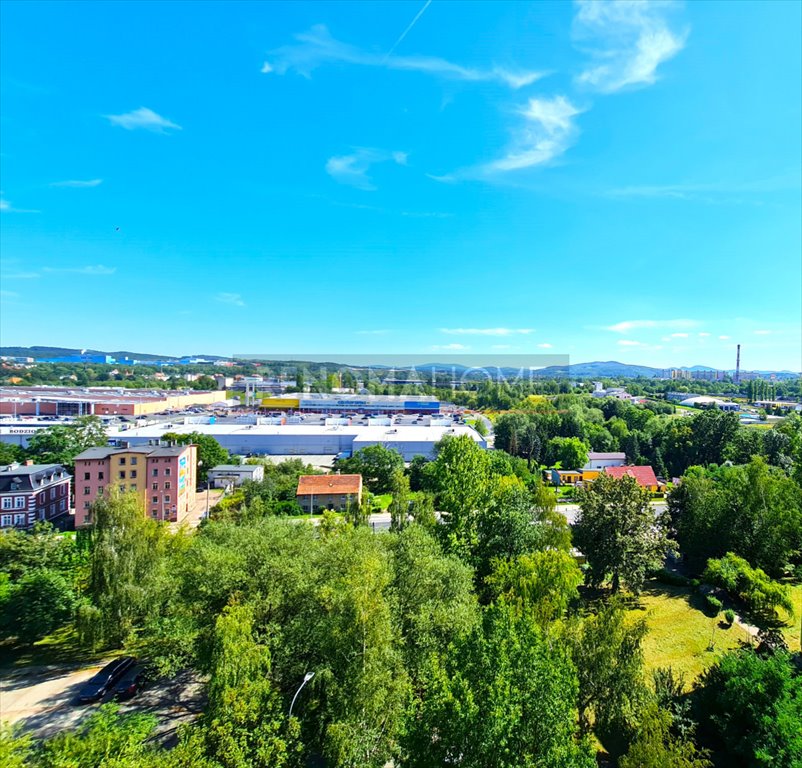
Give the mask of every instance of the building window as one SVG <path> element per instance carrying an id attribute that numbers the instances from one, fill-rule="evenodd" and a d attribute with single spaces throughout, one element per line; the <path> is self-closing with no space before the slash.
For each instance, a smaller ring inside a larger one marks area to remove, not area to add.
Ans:
<path id="1" fill-rule="evenodd" d="M 171 472 L 171 468 L 170 467 L 166 467 L 164 470 L 165 477 L 166 476 L 170 476 Z"/>
<path id="2" fill-rule="evenodd" d="M 164 497 L 164 503 L 168 504 L 171 502 L 171 498 L 170 495 L 165 494 Z"/>
<path id="3" fill-rule="evenodd" d="M 9 497 L 4 497 L 2 500 L 2 509 L 11 509 L 13 505 L 12 504 L 12 499 Z"/>
<path id="4" fill-rule="evenodd" d="M 22 514 L 14 514 L 14 526 L 21 526 L 26 524 L 26 515 Z"/>
<path id="5" fill-rule="evenodd" d="M 90 479 L 90 474 L 89 472 L 85 472 L 84 475 L 84 481 L 89 481 Z"/>
<path id="6" fill-rule="evenodd" d="M 56 495 L 56 491 L 55 487 L 51 487 L 50 490 L 50 499 L 51 501 L 55 499 Z"/>
<path id="7" fill-rule="evenodd" d="M 159 504 L 158 503 L 158 496 L 153 496 L 152 499 L 152 503 L 155 505 Z"/>
<path id="8" fill-rule="evenodd" d="M 167 480 L 164 484 L 164 490 L 170 490 L 171 488 L 171 483 L 168 481 Z"/>
<path id="9" fill-rule="evenodd" d="M 152 483 L 152 490 L 154 491 L 158 491 L 159 488 L 158 483 L 154 483 L 156 482 Z"/>
<path id="10" fill-rule="evenodd" d="M 85 510 L 89 509 L 90 505 L 90 503 L 89 501 L 85 501 L 84 504 L 84 508 Z"/>
<path id="11" fill-rule="evenodd" d="M 104 472 L 98 472 L 98 479 L 99 481 L 103 481 L 104 479 Z"/>
<path id="12" fill-rule="evenodd" d="M 130 477 L 131 479 L 135 479 L 137 476 L 137 471 L 135 470 L 131 470 L 130 473 Z"/>
<path id="13" fill-rule="evenodd" d="M 85 486 L 83 490 L 83 495 L 89 495 L 91 491 L 91 489 L 89 486 Z"/>
<path id="14" fill-rule="evenodd" d="M 132 465 L 137 465 L 138 461 L 138 458 L 136 457 L 132 457 L 130 463 Z"/>
<path id="15" fill-rule="evenodd" d="M 122 457 L 119 460 L 119 465 L 122 466 L 126 464 L 126 458 Z"/>
<path id="16" fill-rule="evenodd" d="M 59 504 L 59 508 L 61 512 L 66 511 L 66 500 L 62 499 Z"/>
<path id="17" fill-rule="evenodd" d="M 125 479 L 126 477 L 126 473 L 124 470 L 119 472 L 119 479 Z"/>
<path id="18" fill-rule="evenodd" d="M 12 515 L 2 515 L 0 518 L 0 524 L 4 527 L 9 527 L 12 523 Z"/>
<path id="19" fill-rule="evenodd" d="M 15 501 L 14 506 L 18 509 L 22 509 L 26 507 L 26 501 L 24 497 L 16 497 L 14 501 Z"/>
<path id="20" fill-rule="evenodd" d="M 137 490 L 137 488 L 136 484 L 130 484 L 130 489 L 132 492 Z"/>
<path id="21" fill-rule="evenodd" d="M 104 490 L 104 487 L 102 486 L 98 486 L 97 490 L 97 494 L 100 495 L 102 495 Z"/>
<path id="22" fill-rule="evenodd" d="M 152 476 L 154 477 L 158 477 L 158 468 L 153 468 L 152 472 Z"/>

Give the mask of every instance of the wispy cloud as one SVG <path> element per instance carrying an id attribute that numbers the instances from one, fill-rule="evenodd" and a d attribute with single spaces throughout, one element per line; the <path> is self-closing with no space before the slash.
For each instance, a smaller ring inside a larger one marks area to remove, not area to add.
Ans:
<path id="1" fill-rule="evenodd" d="M 699 322 L 695 320 L 689 319 L 657 320 L 635 320 L 623 321 L 607 327 L 604 329 L 619 333 L 627 333 L 632 330 L 649 329 L 691 329 L 698 326 Z"/>
<path id="2" fill-rule="evenodd" d="M 543 72 L 513 70 L 497 67 L 486 69 L 465 67 L 437 57 L 425 56 L 383 56 L 369 52 L 334 38 L 325 25 L 319 24 L 294 36 L 295 42 L 273 50 L 261 68 L 262 74 L 275 73 L 281 75 L 293 70 L 308 79 L 315 69 L 326 64 L 347 64 L 421 72 L 449 79 L 478 82 L 495 81 L 515 89 L 531 84 L 543 76 Z"/>
<path id="3" fill-rule="evenodd" d="M 127 130 L 134 130 L 141 129 L 163 134 L 173 130 L 182 130 L 181 126 L 145 107 L 140 108 L 127 113 L 116 115 L 105 115 L 111 124 L 121 127 Z"/>
<path id="4" fill-rule="evenodd" d="M 106 276 L 115 274 L 117 268 L 100 265 L 87 265 L 78 267 L 43 267 L 41 272 L 52 273 L 66 273 L 79 274 L 91 276 Z"/>
<path id="5" fill-rule="evenodd" d="M 549 349 L 553 348 L 553 345 L 549 343 L 541 343 L 537 345 L 538 348 L 545 349 Z"/>
<path id="6" fill-rule="evenodd" d="M 639 341 L 626 339 L 622 339 L 617 342 L 618 346 L 631 347 L 637 347 L 646 346 L 645 343 Z"/>
<path id="7" fill-rule="evenodd" d="M 40 274 L 36 272 L 18 272 L 16 273 L 3 273 L 0 277 L 0 279 L 6 280 L 33 279 L 39 278 Z"/>
<path id="8" fill-rule="evenodd" d="M 728 335 L 719 335 L 718 338 L 720 340 L 730 340 L 731 337 Z"/>
<path id="9" fill-rule="evenodd" d="M 524 109 L 520 110 L 520 114 L 524 119 L 524 125 L 519 130 L 515 140 L 505 156 L 483 166 L 483 170 L 490 173 L 512 171 L 545 164 L 562 154 L 569 147 L 577 132 L 574 118 L 582 112 L 564 96 L 557 96 L 553 98 L 531 98 Z"/>
<path id="10" fill-rule="evenodd" d="M 440 332 L 445 334 L 456 335 L 500 336 L 521 335 L 527 335 L 533 333 L 535 329 L 527 328 L 511 328 L 500 327 L 496 328 L 441 328 Z"/>
<path id="11" fill-rule="evenodd" d="M 40 211 L 32 209 L 23 209 L 17 208 L 12 205 L 10 201 L 0 198 L 0 212 L 5 213 L 39 213 Z"/>
<path id="12" fill-rule="evenodd" d="M 670 334 L 671 339 L 672 338 L 688 338 L 690 334 L 683 332 L 679 332 Z"/>
<path id="13" fill-rule="evenodd" d="M 610 189 L 605 192 L 606 196 L 622 198 L 665 198 L 713 203 L 737 201 L 740 196 L 749 196 L 762 193 L 780 192 L 800 188 L 799 174 L 787 174 L 762 179 L 707 182 L 688 182 L 668 184 L 634 185 Z"/>
<path id="14" fill-rule="evenodd" d="M 224 293 L 219 293 L 213 298 L 219 303 L 241 307 L 245 307 L 245 302 L 239 293 L 235 293 L 223 292 Z"/>
<path id="15" fill-rule="evenodd" d="M 700 337 L 709 337 L 711 334 L 708 332 L 699 332 L 698 335 Z"/>
<path id="16" fill-rule="evenodd" d="M 597 0 L 576 0 L 577 11 L 574 20 L 573 34 L 578 46 L 589 53 L 592 62 L 577 78 L 577 82 L 604 93 L 612 93 L 631 86 L 649 85 L 656 81 L 658 67 L 673 57 L 684 48 L 687 31 L 678 32 L 670 28 L 667 15 L 678 4 L 664 0 L 611 0 L 604 2 Z"/>
<path id="17" fill-rule="evenodd" d="M 440 345 L 432 345 L 431 349 L 434 351 L 454 351 L 467 350 L 471 347 L 458 343 L 450 343 L 452 344 Z"/>
<path id="18" fill-rule="evenodd" d="M 82 180 L 69 180 L 50 183 L 52 187 L 75 188 L 91 188 L 99 186 L 103 181 L 103 179 L 96 178 L 98 179 Z"/>
<path id="19" fill-rule="evenodd" d="M 18 297 L 18 293 L 12 291 L 6 290 L 0 290 L 0 298 L 5 299 L 13 299 Z"/>
<path id="20" fill-rule="evenodd" d="M 773 332 L 772 331 L 765 329 L 754 330 L 754 334 L 757 335 L 764 336 L 769 335 Z"/>
<path id="21" fill-rule="evenodd" d="M 367 173 L 374 164 L 391 161 L 399 165 L 407 165 L 407 154 L 399 151 L 390 151 L 372 148 L 356 148 L 352 154 L 329 157 L 325 167 L 327 173 L 338 182 L 367 191 L 374 191 L 376 187 Z"/>
<path id="22" fill-rule="evenodd" d="M 389 58 L 398 46 L 405 38 L 418 21 L 428 8 L 432 1 L 433 0 L 427 0 L 412 20 L 397 39 L 385 57 L 385 61 Z"/>

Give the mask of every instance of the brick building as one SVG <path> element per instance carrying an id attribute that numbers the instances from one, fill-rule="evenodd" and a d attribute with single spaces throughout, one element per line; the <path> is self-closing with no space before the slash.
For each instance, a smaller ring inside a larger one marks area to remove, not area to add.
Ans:
<path id="1" fill-rule="evenodd" d="M 61 517 L 69 514 L 71 477 L 65 468 L 58 464 L 15 464 L 0 467 L 0 528 L 16 527 L 21 528 L 32 528 L 37 521 L 57 522 Z"/>
<path id="2" fill-rule="evenodd" d="M 76 527 L 91 524 L 90 511 L 91 503 L 111 487 L 138 493 L 149 516 L 154 519 L 175 522 L 186 517 L 195 503 L 197 476 L 197 445 L 172 446 L 164 444 L 133 447 L 107 447 L 91 448 L 78 455 L 75 460 L 75 493 Z"/>
<path id="3" fill-rule="evenodd" d="M 343 511 L 351 504 L 360 504 L 362 492 L 362 476 L 358 474 L 344 474 L 342 475 L 304 475 L 299 477 L 296 497 L 299 504 L 304 511 L 309 513 L 321 510 L 329 509 L 337 511 Z"/>

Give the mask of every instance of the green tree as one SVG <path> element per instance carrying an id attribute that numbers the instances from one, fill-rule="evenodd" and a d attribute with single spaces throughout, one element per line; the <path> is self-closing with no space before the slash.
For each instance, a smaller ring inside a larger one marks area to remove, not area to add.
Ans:
<path id="1" fill-rule="evenodd" d="M 0 466 L 22 461 L 25 455 L 24 449 L 19 446 L 7 443 L 0 442 Z"/>
<path id="2" fill-rule="evenodd" d="M 76 600 L 74 591 L 63 575 L 55 571 L 43 569 L 29 571 L 10 589 L 10 593 L 3 607 L 2 627 L 5 634 L 17 637 L 20 642 L 30 644 L 44 637 L 62 626 L 71 619 Z"/>
<path id="3" fill-rule="evenodd" d="M 29 761 L 33 745 L 30 735 L 22 733 L 16 728 L 0 720 L 0 764 L 6 768 L 26 768 L 31 765 Z"/>
<path id="4" fill-rule="evenodd" d="M 634 478 L 625 476 L 621 480 L 603 473 L 592 483 L 579 491 L 580 511 L 574 527 L 574 542 L 588 560 L 588 580 L 594 586 L 599 586 L 611 577 L 613 594 L 618 592 L 622 583 L 635 592 L 639 592 L 649 572 L 662 566 L 665 556 L 673 544 L 667 534 L 666 520 L 651 508 L 649 492 L 639 486 Z"/>
<path id="5" fill-rule="evenodd" d="M 548 465 L 555 466 L 558 462 L 563 469 L 580 469 L 587 464 L 588 459 L 589 445 L 576 437 L 554 437 L 548 443 L 546 453 Z"/>
<path id="6" fill-rule="evenodd" d="M 619 768 L 708 768 L 713 764 L 708 760 L 706 751 L 699 751 L 691 740 L 676 735 L 671 731 L 672 719 L 670 713 L 660 708 L 652 701 L 641 714 L 636 736 L 628 751 L 619 761 Z"/>
<path id="7" fill-rule="evenodd" d="M 338 461 L 338 470 L 344 474 L 358 474 L 362 475 L 364 483 L 371 492 L 377 494 L 392 493 L 396 472 L 403 472 L 404 468 L 403 456 L 395 450 L 381 444 L 377 444 L 355 451 L 352 456 Z"/>
<path id="8" fill-rule="evenodd" d="M 763 658 L 749 648 L 728 653 L 702 675 L 694 694 L 700 740 L 716 752 L 724 765 L 776 768 L 798 768 L 802 761 L 802 677 L 795 673 L 789 654 L 782 652 Z"/>
<path id="9" fill-rule="evenodd" d="M 86 593 L 91 603 L 80 606 L 78 612 L 78 628 L 86 639 L 95 644 L 120 644 L 128 638 L 134 629 L 156 610 L 160 587 L 164 586 L 163 578 L 169 534 L 166 528 L 146 517 L 140 497 L 135 493 L 120 492 L 115 489 L 107 496 L 98 498 L 91 506 L 91 513 L 94 520 L 89 578 Z"/>
<path id="10" fill-rule="evenodd" d="M 398 470 L 394 474 L 392 482 L 392 500 L 389 506 L 389 510 L 391 518 L 391 530 L 401 530 L 407 525 L 409 517 L 410 507 L 410 484 L 409 479 L 402 470 Z"/>
<path id="11" fill-rule="evenodd" d="M 486 609 L 482 623 L 475 630 L 452 645 L 443 659 L 433 658 L 406 738 L 407 762 L 412 768 L 458 764 L 467 768 L 510 768 L 524 766 L 590 768 L 596 764 L 588 743 L 576 738 L 576 702 L 578 686 L 575 669 L 563 646 L 549 641 L 535 624 L 502 604 Z"/>
<path id="12" fill-rule="evenodd" d="M 73 472 L 75 456 L 89 448 L 106 446 L 109 441 L 100 417 L 92 416 L 80 417 L 70 424 L 60 424 L 40 430 L 30 437 L 25 454 L 39 463 L 53 463 L 60 464 Z"/>
<path id="13" fill-rule="evenodd" d="M 197 445 L 198 473 L 198 480 L 206 481 L 208 471 L 218 465 L 230 463 L 231 459 L 229 452 L 212 436 L 197 432 L 185 433 L 180 434 L 168 432 L 163 435 L 162 439 L 169 442 L 174 442 L 180 445 L 188 445 L 193 444 Z"/>

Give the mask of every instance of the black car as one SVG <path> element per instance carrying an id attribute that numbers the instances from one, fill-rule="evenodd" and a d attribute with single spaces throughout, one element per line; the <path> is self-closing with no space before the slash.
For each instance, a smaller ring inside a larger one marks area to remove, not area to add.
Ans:
<path id="1" fill-rule="evenodd" d="M 128 670 L 115 686 L 114 693 L 116 699 L 121 700 L 129 699 L 135 695 L 141 687 L 144 680 L 144 672 L 142 668 L 138 666 L 131 666 Z"/>
<path id="2" fill-rule="evenodd" d="M 93 702 L 102 698 L 109 689 L 133 666 L 136 661 L 134 657 L 127 656 L 116 659 L 110 662 L 92 677 L 80 690 L 78 694 L 78 702 L 83 703 Z"/>

